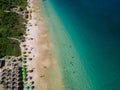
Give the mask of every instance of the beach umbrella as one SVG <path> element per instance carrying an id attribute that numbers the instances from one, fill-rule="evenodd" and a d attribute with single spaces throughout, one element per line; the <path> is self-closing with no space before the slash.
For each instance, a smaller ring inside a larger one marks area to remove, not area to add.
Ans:
<path id="1" fill-rule="evenodd" d="M 21 70 L 17 70 L 16 72 L 17 74 L 21 73 Z"/>
<path id="2" fill-rule="evenodd" d="M 24 59 L 25 58 L 23 53 L 22 55 L 22 59 Z"/>
<path id="3" fill-rule="evenodd" d="M 7 69 L 4 69 L 3 72 L 6 72 Z"/>
<path id="4" fill-rule="evenodd" d="M 26 58 L 23 59 L 26 60 Z"/>
<path id="5" fill-rule="evenodd" d="M 17 60 L 19 61 L 23 60 L 22 59 L 22 57 Z"/>
<path id="6" fill-rule="evenodd" d="M 25 67 L 25 65 L 23 61 L 22 62 L 22 67 Z"/>
<path id="7" fill-rule="evenodd" d="M 27 61 L 22 61 L 25 63 L 27 63 Z"/>
<path id="8" fill-rule="evenodd" d="M 23 75 L 26 75 L 26 72 L 22 72 Z"/>
<path id="9" fill-rule="evenodd" d="M 6 88 L 8 89 L 9 87 L 7 84 Z"/>
<path id="10" fill-rule="evenodd" d="M 24 55 L 24 57 L 28 57 L 28 55 Z"/>
<path id="11" fill-rule="evenodd" d="M 28 48 L 25 48 L 25 50 L 28 50 Z"/>
<path id="12" fill-rule="evenodd" d="M 0 83 L 3 84 L 5 82 L 2 80 L 0 80 Z"/>
<path id="13" fill-rule="evenodd" d="M 15 87 L 13 85 L 10 90 L 14 90 Z"/>
<path id="14" fill-rule="evenodd" d="M 21 70 L 21 67 L 18 67 L 18 70 Z"/>
<path id="15" fill-rule="evenodd" d="M 2 77 L 7 73 L 3 72 L 1 73 L 1 77 Z"/>
<path id="16" fill-rule="evenodd" d="M 21 80 L 24 82 L 26 82 L 26 79 Z"/>
<path id="17" fill-rule="evenodd" d="M 16 75 L 17 74 L 12 74 L 12 77 L 15 77 Z"/>
<path id="18" fill-rule="evenodd" d="M 21 46 L 26 47 L 25 43 L 24 45 Z M 26 52 L 23 51 L 24 55 Z M 26 35 L 25 34 L 25 36 L 26 36 Z"/>
<path id="19" fill-rule="evenodd" d="M 2 80 L 6 79 L 5 78 L 5 76 L 0 79 Z"/>
<path id="20" fill-rule="evenodd" d="M 13 63 L 14 61 L 14 59 L 11 59 L 10 62 Z"/>
<path id="21" fill-rule="evenodd" d="M 8 72 L 9 73 L 12 71 L 9 69 Z"/>
<path id="22" fill-rule="evenodd" d="M 28 76 L 27 79 L 30 80 L 33 78 L 30 76 Z"/>
<path id="23" fill-rule="evenodd" d="M 30 86 L 29 89 L 29 90 L 33 90 L 34 88 L 34 86 Z"/>
<path id="24" fill-rule="evenodd" d="M 13 66 L 17 66 L 19 64 L 17 63 L 15 64 L 13 64 Z"/>
<path id="25" fill-rule="evenodd" d="M 17 78 L 12 78 L 12 81 L 15 81 L 16 79 Z"/>
<path id="26" fill-rule="evenodd" d="M 32 70 L 28 70 L 29 71 L 26 71 L 30 73 L 34 71 Z"/>
<path id="27" fill-rule="evenodd" d="M 26 68 L 24 67 L 22 67 L 22 70 L 26 70 Z"/>
<path id="28" fill-rule="evenodd" d="M 34 81 L 29 82 L 32 84 L 34 84 Z"/>
<path id="29" fill-rule="evenodd" d="M 24 90 L 29 90 L 29 88 L 28 87 L 24 87 Z"/>
<path id="30" fill-rule="evenodd" d="M 20 87 L 21 86 L 17 86 L 16 85 L 15 90 L 21 90 Z"/>
<path id="31" fill-rule="evenodd" d="M 23 82 L 25 82 L 24 78 L 22 81 Z"/>
<path id="32" fill-rule="evenodd" d="M 16 88 L 18 85 L 16 82 L 13 86 Z"/>
<path id="33" fill-rule="evenodd" d="M 29 55 L 31 52 L 28 52 Z"/>
<path id="34" fill-rule="evenodd" d="M 12 65 L 8 63 L 7 66 L 11 66 Z"/>
<path id="35" fill-rule="evenodd" d="M 6 85 L 10 87 L 12 85 L 10 83 Z"/>
<path id="36" fill-rule="evenodd" d="M 11 82 L 11 84 L 13 87 L 16 83 L 15 82 Z"/>
<path id="37" fill-rule="evenodd" d="M 32 59 L 33 58 L 29 58 L 30 62 Z"/>

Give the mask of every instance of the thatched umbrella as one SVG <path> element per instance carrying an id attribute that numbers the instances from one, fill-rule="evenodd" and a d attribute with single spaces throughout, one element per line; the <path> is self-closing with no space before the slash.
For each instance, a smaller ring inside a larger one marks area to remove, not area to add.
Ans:
<path id="1" fill-rule="evenodd" d="M 11 83 L 7 81 L 6 83 L 7 85 Z"/>
<path id="2" fill-rule="evenodd" d="M 16 81 L 17 79 L 16 78 L 12 78 L 12 81 Z"/>
<path id="3" fill-rule="evenodd" d="M 21 77 L 21 75 L 20 74 L 16 74 L 17 77 Z"/>
<path id="4" fill-rule="evenodd" d="M 16 72 L 16 74 L 22 73 L 21 72 L 23 71 L 18 70 L 14 72 Z"/>
<path id="5" fill-rule="evenodd" d="M 22 77 L 18 77 L 17 80 L 17 81 L 21 81 L 22 79 Z"/>
<path id="6" fill-rule="evenodd" d="M 7 70 L 8 69 L 3 69 L 2 73 L 3 72 L 6 72 Z"/>
<path id="7" fill-rule="evenodd" d="M 15 83 L 13 86 L 16 88 L 17 85 L 19 85 Z"/>
<path id="8" fill-rule="evenodd" d="M 11 71 L 11 69 L 9 69 L 8 72 L 9 74 Z"/>
<path id="9" fill-rule="evenodd" d="M 11 82 L 11 84 L 13 87 L 16 83 L 15 82 Z"/>
<path id="10" fill-rule="evenodd" d="M 1 80 L 5 80 L 7 78 L 5 76 L 1 78 Z"/>
<path id="11" fill-rule="evenodd" d="M 10 89 L 10 90 L 14 90 L 15 88 L 13 85 Z"/>
<path id="12" fill-rule="evenodd" d="M 6 88 L 9 89 L 9 86 L 7 84 Z"/>
<path id="13" fill-rule="evenodd" d="M 10 62 L 9 64 L 8 62 L 7 66 L 11 66 Z"/>
<path id="14" fill-rule="evenodd" d="M 8 87 L 12 87 L 11 86 L 10 82 L 9 84 L 7 84 Z"/>
<path id="15" fill-rule="evenodd" d="M 16 86 L 15 89 L 16 90 L 20 90 L 20 86 Z"/>
<path id="16" fill-rule="evenodd" d="M 19 63 L 15 63 L 14 65 L 13 63 L 13 66 L 17 66 L 18 64 Z"/>
<path id="17" fill-rule="evenodd" d="M 2 77 L 7 74 L 4 72 L 1 74 L 1 78 Z"/>
<path id="18" fill-rule="evenodd" d="M 11 79 L 7 80 L 5 81 L 11 83 Z"/>
<path id="19" fill-rule="evenodd" d="M 22 61 L 22 58 L 19 58 L 18 61 Z"/>
<path id="20" fill-rule="evenodd" d="M 8 73 L 6 75 L 7 77 L 11 75 L 12 74 Z"/>
<path id="21" fill-rule="evenodd" d="M 12 73 L 12 77 L 15 77 L 16 76 L 15 72 L 13 75 Z"/>
<path id="22" fill-rule="evenodd" d="M 18 70 L 21 70 L 21 67 L 18 67 Z"/>
<path id="23" fill-rule="evenodd" d="M 0 80 L 1 85 L 3 82 L 4 84 L 4 80 Z"/>

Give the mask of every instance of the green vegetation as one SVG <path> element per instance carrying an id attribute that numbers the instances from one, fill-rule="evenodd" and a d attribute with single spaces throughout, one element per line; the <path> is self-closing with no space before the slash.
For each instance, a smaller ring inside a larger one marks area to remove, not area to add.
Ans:
<path id="1" fill-rule="evenodd" d="M 5 10 L 10 10 L 12 8 L 17 8 L 19 5 L 23 11 L 25 9 L 27 4 L 27 0 L 0 0 L 0 9 Z"/>
<path id="2" fill-rule="evenodd" d="M 5 55 L 14 56 L 19 56 L 20 54 L 20 50 L 19 43 L 17 41 L 9 39 L 11 37 L 19 39 L 24 39 L 23 35 L 25 32 L 24 22 L 26 22 L 22 17 L 22 16 L 16 13 L 12 12 L 6 12 L 4 11 L 8 11 L 13 8 L 18 8 L 16 7 L 20 6 L 21 10 L 24 10 L 27 4 L 27 1 L 25 0 L 0 0 L 0 57 L 7 56 Z"/>

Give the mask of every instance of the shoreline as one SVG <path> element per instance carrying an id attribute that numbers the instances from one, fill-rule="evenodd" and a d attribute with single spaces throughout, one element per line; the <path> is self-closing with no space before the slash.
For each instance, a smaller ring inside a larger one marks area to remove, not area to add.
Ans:
<path id="1" fill-rule="evenodd" d="M 32 58 L 32 60 L 30 62 L 28 59 L 26 64 L 28 69 L 34 69 L 32 73 L 27 73 L 29 74 L 27 75 L 32 77 L 32 81 L 34 81 L 34 85 L 35 89 L 33 90 L 53 90 L 53 88 L 60 88 L 62 85 L 61 77 L 60 73 L 55 57 L 51 56 L 49 52 L 50 52 L 51 46 L 51 42 L 49 40 L 48 34 L 46 30 L 45 23 L 45 22 L 42 16 L 39 4 L 39 2 L 40 1 L 36 0 L 33 2 L 33 0 L 29 0 L 28 4 L 30 5 L 32 11 L 31 16 L 31 20 L 29 20 L 26 26 L 27 26 L 26 32 L 25 41 L 26 42 L 22 43 L 21 44 L 22 53 L 23 51 L 27 52 L 31 52 L 28 56 L 27 58 Z M 22 47 L 24 45 L 26 45 L 27 50 L 26 51 L 24 47 Z M 31 39 L 32 37 L 32 41 Z"/>

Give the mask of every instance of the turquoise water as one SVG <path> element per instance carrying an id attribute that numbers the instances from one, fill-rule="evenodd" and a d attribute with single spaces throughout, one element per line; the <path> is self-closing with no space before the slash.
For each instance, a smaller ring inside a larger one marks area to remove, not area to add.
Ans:
<path id="1" fill-rule="evenodd" d="M 41 2 L 42 11 L 46 22 L 48 32 L 54 47 L 57 50 L 54 50 L 54 54 L 55 54 L 62 72 L 63 79 L 64 85 L 65 90 L 120 90 L 120 69 L 119 71 L 120 65 L 120 33 L 120 6 L 119 8 L 120 1 L 116 0 L 117 1 L 101 0 L 69 0 L 51 0 L 47 1 L 47 0 Z"/>

